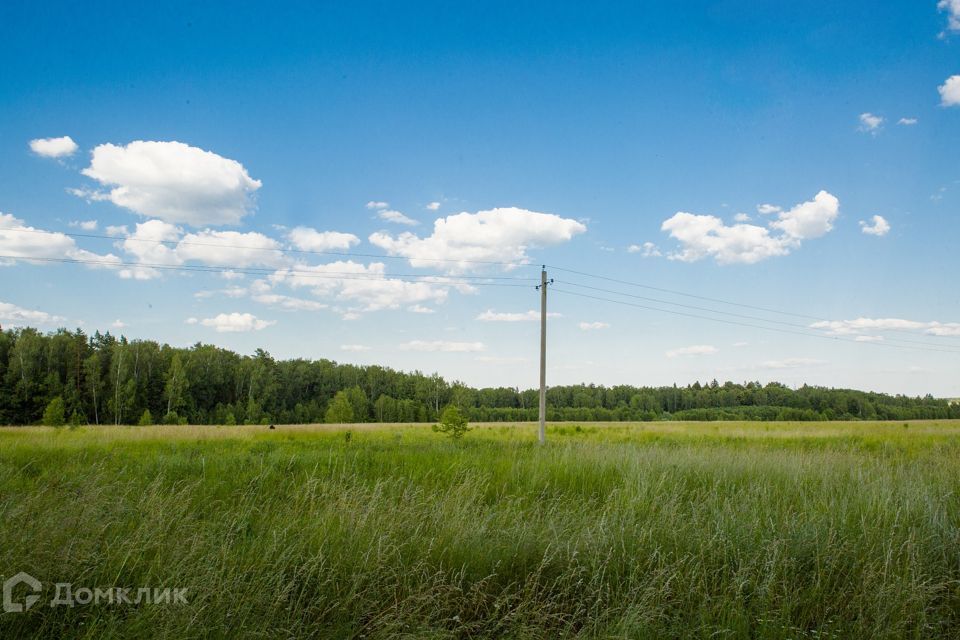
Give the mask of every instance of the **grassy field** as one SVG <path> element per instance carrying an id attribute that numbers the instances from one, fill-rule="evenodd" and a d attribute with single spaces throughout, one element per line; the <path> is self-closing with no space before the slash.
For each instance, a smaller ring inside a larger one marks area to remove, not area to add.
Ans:
<path id="1" fill-rule="evenodd" d="M 0 637 L 525 638 L 960 638 L 960 422 L 893 423 L 668 423 L 552 425 L 547 446 L 535 445 L 533 425 L 483 425 L 460 442 L 448 441 L 425 426 L 188 427 L 0 428 L 0 573 L 4 579 L 22 570 L 43 581 L 42 600 L 27 612 L 0 614 Z M 186 588 L 188 604 L 98 604 L 50 607 L 55 582 L 73 582 L 73 588 Z"/>

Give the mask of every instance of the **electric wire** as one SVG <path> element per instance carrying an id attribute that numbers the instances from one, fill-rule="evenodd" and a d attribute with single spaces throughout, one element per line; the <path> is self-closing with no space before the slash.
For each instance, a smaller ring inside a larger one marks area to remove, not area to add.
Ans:
<path id="1" fill-rule="evenodd" d="M 565 280 L 556 280 L 557 283 L 604 293 L 612 294 L 656 303 L 669 305 L 733 317 L 775 324 L 803 330 L 810 330 L 809 326 L 790 322 L 765 318 L 758 316 L 725 311 L 653 298 L 577 283 Z M 893 338 L 887 342 L 916 344 L 925 346 L 954 347 L 959 345 L 947 344 L 937 344 L 930 342 Z M 960 353 L 960 348 L 951 352 Z"/>
<path id="2" fill-rule="evenodd" d="M 859 345 L 871 345 L 881 347 L 928 351 L 942 353 L 956 354 L 958 352 L 929 347 L 911 346 L 893 344 L 882 342 L 866 342 L 835 336 L 753 324 L 732 320 L 728 320 L 684 312 L 641 305 L 625 301 L 597 296 L 561 289 L 554 287 L 552 291 L 560 293 L 600 301 L 680 316 L 745 327 L 791 334 Z"/>
<path id="3" fill-rule="evenodd" d="M 830 323 L 830 319 L 818 316 L 760 306 L 694 294 L 677 290 L 649 285 L 637 282 L 605 276 L 598 274 L 551 265 L 544 266 L 554 270 L 646 289 L 720 304 L 787 316 Z M 916 335 L 909 329 L 894 327 L 886 327 L 878 330 Z M 938 339 L 947 339 L 949 336 L 939 336 Z M 960 347 L 959 343 L 952 345 Z"/>

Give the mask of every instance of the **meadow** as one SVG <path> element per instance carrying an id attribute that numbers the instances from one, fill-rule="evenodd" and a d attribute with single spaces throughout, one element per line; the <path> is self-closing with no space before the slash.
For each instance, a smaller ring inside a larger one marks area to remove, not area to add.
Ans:
<path id="1" fill-rule="evenodd" d="M 960 638 L 960 421 L 822 423 L 681 422 L 551 424 L 546 446 L 536 445 L 534 424 L 482 424 L 457 443 L 421 425 L 211 426 L 0 428 L 0 579 L 24 571 L 42 581 L 42 599 L 27 612 L 0 614 L 0 637 L 170 638 Z M 187 602 L 50 606 L 58 582 L 75 588 L 185 588 Z"/>

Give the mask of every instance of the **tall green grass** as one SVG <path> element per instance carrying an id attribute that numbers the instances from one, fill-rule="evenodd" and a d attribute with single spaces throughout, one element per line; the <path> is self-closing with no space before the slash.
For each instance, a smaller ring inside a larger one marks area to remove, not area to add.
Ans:
<path id="1" fill-rule="evenodd" d="M 532 426 L 484 426 L 456 444 L 422 427 L 153 427 L 85 428 L 76 430 L 0 429 L 0 573 L 4 579 L 22 570 L 44 581 L 44 599 L 27 613 L 0 615 L 0 637 L 439 638 L 960 638 L 960 423 L 829 424 L 691 423 L 553 426 L 546 447 L 536 445 Z M 56 581 L 77 586 L 187 588 L 189 604 L 49 607 Z"/>

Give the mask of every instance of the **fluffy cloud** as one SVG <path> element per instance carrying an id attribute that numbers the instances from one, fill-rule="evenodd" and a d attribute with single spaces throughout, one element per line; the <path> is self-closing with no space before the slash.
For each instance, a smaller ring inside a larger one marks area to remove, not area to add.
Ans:
<path id="1" fill-rule="evenodd" d="M 424 208 L 430 211 L 438 211 L 442 204 L 438 201 L 428 203 Z"/>
<path id="2" fill-rule="evenodd" d="M 911 118 L 903 117 L 898 120 L 897 124 L 904 126 L 912 126 L 918 123 L 918 118 Z"/>
<path id="3" fill-rule="evenodd" d="M 610 323 L 596 321 L 594 322 L 580 322 L 578 326 L 582 330 L 586 331 L 597 330 L 605 329 L 610 327 Z"/>
<path id="4" fill-rule="evenodd" d="M 236 224 L 253 209 L 252 195 L 261 185 L 261 181 L 250 178 L 245 168 L 238 162 L 180 142 L 135 141 L 125 146 L 106 144 L 97 146 L 92 152 L 91 163 L 82 173 L 111 189 L 106 192 L 82 192 L 90 198 L 106 200 L 145 216 L 157 218 L 169 223 L 182 223 L 194 226 Z"/>
<path id="5" fill-rule="evenodd" d="M 742 223 L 727 226 L 719 217 L 679 212 L 662 223 L 661 229 L 680 242 L 680 249 L 668 255 L 670 259 L 692 262 L 711 257 L 719 264 L 752 264 L 771 257 L 787 255 L 805 240 L 821 237 L 830 231 L 839 212 L 839 202 L 837 198 L 825 191 L 820 191 L 813 200 L 799 204 L 787 211 L 779 210 L 777 219 L 769 223 L 768 227 Z M 775 236 L 770 230 L 781 232 Z"/>
<path id="6" fill-rule="evenodd" d="M 527 263 L 530 259 L 526 252 L 530 247 L 543 247 L 569 241 L 576 235 L 586 231 L 586 226 L 575 220 L 562 218 L 553 214 L 534 212 L 517 208 L 499 208 L 475 213 L 464 212 L 435 220 L 433 234 L 422 238 L 408 231 L 396 237 L 383 232 L 371 234 L 369 241 L 392 255 L 408 258 L 413 267 L 437 266 L 435 261 L 450 261 L 451 266 L 445 267 L 452 272 L 466 271 L 477 266 L 476 262 L 498 262 Z"/>
<path id="7" fill-rule="evenodd" d="M 948 19 L 947 29 L 950 31 L 960 31 L 960 0 L 939 0 L 937 6 L 939 10 L 947 13 Z"/>
<path id="8" fill-rule="evenodd" d="M 340 350 L 348 352 L 366 352 L 371 350 L 372 348 L 366 345 L 356 344 L 344 344 L 340 346 Z"/>
<path id="9" fill-rule="evenodd" d="M 859 221 L 862 233 L 877 236 L 885 236 L 890 230 L 890 225 L 881 215 L 874 215 L 869 223 L 863 220 Z"/>
<path id="10" fill-rule="evenodd" d="M 654 257 L 658 257 L 662 256 L 662 253 L 657 245 L 651 242 L 645 242 L 641 245 L 634 244 L 627 247 L 628 253 L 641 253 L 643 258 Z"/>
<path id="11" fill-rule="evenodd" d="M 379 201 L 370 201 L 365 204 L 367 209 L 376 210 L 383 209 L 387 209 L 389 206 L 389 202 Z"/>
<path id="12" fill-rule="evenodd" d="M 169 246 L 179 241 L 183 231 L 178 227 L 160 220 L 151 220 L 137 224 L 133 233 L 129 235 L 117 245 L 144 266 L 129 266 L 119 270 L 120 277 L 126 279 L 147 280 L 159 277 L 162 271 L 147 265 L 178 266 L 184 261 L 177 253 L 175 246 Z"/>
<path id="13" fill-rule="evenodd" d="M 268 321 L 259 319 L 255 316 L 249 313 L 222 313 L 212 318 L 203 319 L 191 318 L 187 320 L 187 324 L 199 324 L 203 326 L 212 328 L 219 332 L 240 332 L 259 331 L 277 323 L 273 321 Z"/>
<path id="14" fill-rule="evenodd" d="M 97 263 L 86 265 L 90 268 L 100 268 L 106 266 L 111 266 L 120 260 L 112 254 L 100 255 L 78 248 L 73 238 L 61 233 L 42 230 L 26 225 L 24 221 L 9 214 L 0 213 L 0 257 L 0 266 L 14 264 L 18 259 L 59 260 L 66 258 Z"/>
<path id="15" fill-rule="evenodd" d="M 867 318 L 861 317 L 853 320 L 826 320 L 813 323 L 809 328 L 823 330 L 832 335 L 856 335 L 871 332 L 888 330 L 903 331 L 916 331 L 937 336 L 960 336 L 960 322 L 919 321 L 897 318 Z"/>
<path id="16" fill-rule="evenodd" d="M 691 345 L 693 346 L 684 347 L 671 350 L 666 352 L 666 357 L 670 358 L 674 358 L 682 356 L 687 356 L 692 357 L 696 356 L 711 355 L 717 353 L 718 349 L 714 346 L 710 345 Z"/>
<path id="17" fill-rule="evenodd" d="M 129 233 L 128 227 L 125 225 L 110 225 L 105 228 L 106 234 L 113 237 L 123 237 L 128 235 Z"/>
<path id="18" fill-rule="evenodd" d="M 788 211 L 779 213 L 779 219 L 769 225 L 783 231 L 788 236 L 797 240 L 815 239 L 824 235 L 833 229 L 833 224 L 839 212 L 839 199 L 827 192 L 822 190 L 816 194 L 813 200 L 799 204 Z"/>
<path id="19" fill-rule="evenodd" d="M 25 309 L 11 303 L 4 302 L 0 302 L 0 320 L 4 324 L 15 326 L 30 326 L 40 324 L 52 324 L 65 322 L 65 318 L 47 313 L 42 311 Z"/>
<path id="20" fill-rule="evenodd" d="M 810 358 L 789 358 L 782 360 L 773 360 L 760 363 L 759 367 L 766 369 L 779 370 L 821 365 L 826 363 L 823 361 Z"/>
<path id="21" fill-rule="evenodd" d="M 761 204 L 757 206 L 757 211 L 762 215 L 767 215 L 780 212 L 783 210 L 780 206 L 769 204 Z"/>
<path id="22" fill-rule="evenodd" d="M 938 89 L 941 97 L 941 105 L 947 107 L 960 105 L 960 75 L 953 75 L 946 80 Z"/>
<path id="23" fill-rule="evenodd" d="M 293 229 L 286 236 L 297 249 L 305 251 L 321 251 L 346 250 L 360 243 L 360 239 L 352 234 L 332 231 L 320 232 L 311 228 L 301 226 Z"/>
<path id="24" fill-rule="evenodd" d="M 450 285 L 443 286 L 443 278 L 415 282 L 388 278 L 383 262 L 365 265 L 351 261 L 337 261 L 320 265 L 297 265 L 293 268 L 277 270 L 269 279 L 271 285 L 284 284 L 293 288 L 308 288 L 318 297 L 329 297 L 358 306 L 350 311 L 373 311 L 387 309 L 397 309 L 403 306 L 432 302 L 436 303 L 446 301 Z M 458 287 L 465 292 L 471 291 L 468 287 Z"/>
<path id="25" fill-rule="evenodd" d="M 68 226 L 74 228 L 78 228 L 85 231 L 92 231 L 97 229 L 98 224 L 97 220 L 89 220 L 87 221 L 72 221 L 68 223 Z"/>
<path id="26" fill-rule="evenodd" d="M 484 351 L 486 347 L 482 342 L 463 342 L 439 341 L 429 341 L 415 340 L 400 345 L 399 349 L 407 351 L 442 352 L 477 352 Z"/>
<path id="27" fill-rule="evenodd" d="M 477 320 L 485 322 L 515 322 L 536 321 L 540 321 L 540 312 L 533 310 L 522 312 L 496 312 L 491 309 L 489 309 L 477 316 Z M 561 317 L 559 313 L 548 312 L 547 317 Z"/>
<path id="28" fill-rule="evenodd" d="M 74 142 L 70 136 L 62 136 L 64 137 L 34 139 L 28 143 L 32 152 L 40 156 L 52 158 L 58 158 L 67 157 L 75 153 L 78 149 L 78 145 Z"/>
<path id="29" fill-rule="evenodd" d="M 250 296 L 252 300 L 265 305 L 286 310 L 299 311 L 315 311 L 326 309 L 328 305 L 315 301 L 272 293 L 263 293 Z"/>
<path id="30" fill-rule="evenodd" d="M 176 247 L 177 256 L 183 261 L 194 260 L 210 266 L 235 266 L 239 267 L 262 266 L 274 267 L 284 265 L 288 262 L 281 250 L 279 243 L 273 239 L 256 232 L 215 231 L 207 229 L 199 232 L 185 235 Z"/>
<path id="31" fill-rule="evenodd" d="M 859 130 L 863 132 L 874 134 L 881 128 L 884 122 L 884 118 L 867 112 L 859 115 Z"/>
<path id="32" fill-rule="evenodd" d="M 415 226 L 420 223 L 416 220 L 410 218 L 399 211 L 393 210 L 380 210 L 377 217 L 382 220 L 396 224 L 399 224 L 409 226 Z"/>
<path id="33" fill-rule="evenodd" d="M 744 224 L 726 225 L 720 218 L 710 215 L 699 215 L 683 212 L 679 212 L 662 224 L 661 229 L 680 242 L 681 246 L 680 250 L 669 255 L 670 259 L 693 262 L 712 256 L 719 264 L 729 264 L 738 263 L 751 264 L 775 256 L 788 255 L 790 248 L 779 238 L 772 237 L 768 229 L 760 226 Z"/>

